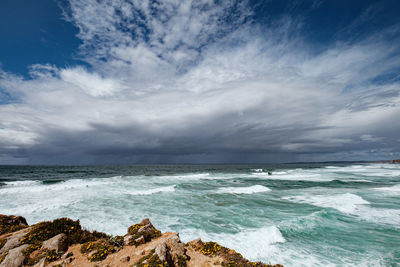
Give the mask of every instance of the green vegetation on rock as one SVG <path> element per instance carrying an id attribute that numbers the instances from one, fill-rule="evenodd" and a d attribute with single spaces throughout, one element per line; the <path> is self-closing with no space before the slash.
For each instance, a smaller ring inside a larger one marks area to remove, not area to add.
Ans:
<path id="1" fill-rule="evenodd" d="M 234 250 L 224 247 L 215 242 L 206 242 L 202 244 L 200 252 L 205 255 L 210 256 L 217 255 L 223 258 L 225 260 L 220 264 L 225 267 L 259 267 L 283 267 L 282 265 L 278 264 L 273 265 L 265 264 L 261 262 L 252 262 L 246 259 L 239 253 Z"/>
<path id="2" fill-rule="evenodd" d="M 24 217 L 19 216 L 12 216 L 14 215 L 9 216 L 0 214 L 0 235 L 17 231 L 22 229 L 28 227 L 28 226 Z"/>
<path id="3" fill-rule="evenodd" d="M 178 267 L 187 267 L 187 265 L 186 258 L 180 255 L 178 255 Z"/>
<path id="4" fill-rule="evenodd" d="M 49 250 L 46 256 L 46 261 L 48 262 L 52 262 L 58 260 L 61 256 L 62 254 L 61 253 L 57 253 L 56 250 L 52 249 L 54 250 Z"/>
<path id="5" fill-rule="evenodd" d="M 79 243 L 81 244 L 89 241 L 93 241 L 102 238 L 109 238 L 109 235 L 97 231 L 91 232 L 82 228 L 80 224 L 79 220 L 75 221 L 67 218 L 61 218 L 55 220 L 51 222 L 49 221 L 41 222 L 33 226 L 32 230 L 31 230 L 20 240 L 24 244 L 38 244 L 55 236 L 59 234 L 63 233 L 67 235 L 68 243 L 69 245 Z"/>
<path id="6" fill-rule="evenodd" d="M 81 253 L 83 254 L 87 253 L 88 255 L 89 253 L 88 258 L 91 262 L 104 260 L 108 255 L 115 252 L 115 247 L 102 240 L 99 242 L 95 243 L 91 241 L 84 243 L 81 247 Z"/>
<path id="7" fill-rule="evenodd" d="M 117 234 L 117 236 L 110 238 L 109 241 L 110 244 L 116 247 L 123 247 L 124 243 L 124 237 L 122 236 L 118 236 Z"/>
<path id="8" fill-rule="evenodd" d="M 201 253 L 205 255 L 212 255 L 219 251 L 222 248 L 218 243 L 214 242 L 207 242 L 203 244 L 203 248 L 201 249 Z"/>
<path id="9" fill-rule="evenodd" d="M 57 260 L 61 257 L 61 253 L 56 253 L 56 251 L 54 250 L 41 249 L 41 244 L 30 244 L 25 250 L 23 253 L 25 257 L 24 264 L 30 266 L 34 265 L 37 263 L 44 257 L 46 258 L 46 262 L 51 262 Z"/>
<path id="10" fill-rule="evenodd" d="M 128 230 L 128 235 L 132 235 L 132 239 L 131 239 L 129 244 L 137 246 L 143 243 L 149 242 L 150 241 L 154 238 L 160 237 L 162 235 L 160 231 L 155 228 L 152 224 L 145 224 L 141 223 L 139 224 L 135 224 L 129 227 Z M 139 241 L 142 237 L 143 239 L 144 240 L 140 241 Z"/>
<path id="11" fill-rule="evenodd" d="M 154 254 L 155 250 L 153 248 L 149 254 L 141 258 L 134 266 L 139 267 L 169 267 L 168 263 L 163 263 L 155 253 Z"/>
<path id="12" fill-rule="evenodd" d="M 28 226 L 22 225 L 0 225 L 0 235 L 7 233 L 8 233 L 14 232 L 25 228 Z"/>
<path id="13" fill-rule="evenodd" d="M 55 220 L 51 222 L 47 221 L 45 222 L 41 222 L 33 226 L 32 230 L 27 233 L 20 241 L 24 244 L 38 244 L 53 237 L 58 234 L 63 233 L 67 235 L 68 239 L 71 243 L 75 243 L 73 239 L 75 233 L 81 232 L 81 228 L 79 220 L 75 221 L 67 218 L 61 218 Z"/>

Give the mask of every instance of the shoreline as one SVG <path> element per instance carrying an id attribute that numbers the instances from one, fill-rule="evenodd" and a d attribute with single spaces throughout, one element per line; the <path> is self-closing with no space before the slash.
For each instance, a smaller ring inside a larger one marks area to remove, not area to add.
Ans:
<path id="1" fill-rule="evenodd" d="M 0 215 L 0 267 L 8 267 L 31 266 L 39 267 L 48 266 L 56 267 L 73 266 L 111 267 L 128 266 L 148 267 L 157 266 L 167 267 L 221 266 L 225 267 L 232 266 L 283 267 L 279 264 L 268 264 L 260 262 L 252 262 L 246 259 L 234 250 L 222 246 L 215 242 L 203 242 L 200 238 L 184 243 L 179 239 L 179 233 L 162 233 L 146 218 L 139 223 L 131 225 L 124 236 L 112 236 L 101 232 L 85 230 L 80 224 L 79 220 L 75 221 L 67 218 L 63 218 L 42 222 L 29 226 L 23 216 Z"/>

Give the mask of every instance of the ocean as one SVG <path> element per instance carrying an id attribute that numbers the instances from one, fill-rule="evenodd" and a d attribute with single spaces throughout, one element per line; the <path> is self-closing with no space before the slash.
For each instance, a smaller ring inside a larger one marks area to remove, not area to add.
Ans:
<path id="1" fill-rule="evenodd" d="M 199 237 L 204 241 L 212 240 L 237 251 L 250 260 L 282 264 L 286 266 L 400 266 L 400 164 L 328 164 L 234 165 L 183 165 L 85 166 L 0 166 L 0 214 L 25 216 L 29 224 L 61 217 L 79 219 L 84 227 L 116 235 L 124 235 L 128 227 L 148 216 L 154 225 L 163 232 L 171 231 L 180 233 L 181 239 L 186 242 Z"/>

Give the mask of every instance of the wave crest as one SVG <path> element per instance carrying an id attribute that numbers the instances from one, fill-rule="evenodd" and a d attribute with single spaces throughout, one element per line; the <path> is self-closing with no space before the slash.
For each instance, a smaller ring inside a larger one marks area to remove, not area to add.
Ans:
<path id="1" fill-rule="evenodd" d="M 226 187 L 220 188 L 218 189 L 218 193 L 222 193 L 239 194 L 249 194 L 265 192 L 272 191 L 269 188 L 261 185 L 253 185 L 255 186 L 245 187 Z"/>
<path id="2" fill-rule="evenodd" d="M 162 187 L 152 189 L 136 191 L 132 192 L 128 192 L 128 194 L 133 195 L 150 195 L 158 193 L 167 192 L 174 192 L 176 186 L 174 185 L 170 186 Z"/>
<path id="3" fill-rule="evenodd" d="M 354 213 L 357 209 L 359 205 L 363 205 L 370 204 L 369 202 L 365 200 L 361 197 L 357 195 L 349 193 L 333 195 L 315 195 L 299 196 L 295 196 L 283 197 L 283 199 L 293 202 L 310 204 L 316 206 L 328 208 L 333 208 L 340 211 L 344 213 Z"/>

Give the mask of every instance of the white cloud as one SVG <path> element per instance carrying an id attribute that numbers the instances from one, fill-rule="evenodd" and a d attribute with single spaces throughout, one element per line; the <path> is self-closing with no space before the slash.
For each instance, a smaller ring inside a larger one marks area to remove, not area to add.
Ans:
<path id="1" fill-rule="evenodd" d="M 280 27 L 268 29 L 241 23 L 250 13 L 243 3 L 237 7 L 230 0 L 217 5 L 212 1 L 165 1 L 151 5 L 149 1 L 91 1 L 71 0 L 71 21 L 80 28 L 79 38 L 83 41 L 82 54 L 94 70 L 89 71 L 82 67 L 58 68 L 47 65 L 34 65 L 31 70 L 32 79 L 27 80 L 11 74 L 1 73 L 0 86 L 16 97 L 18 102 L 0 106 L 0 154 L 21 156 L 21 148 L 25 149 L 23 155 L 33 161 L 46 161 L 48 153 L 63 154 L 58 160 L 73 160 L 89 157 L 115 156 L 117 161 L 126 156 L 148 154 L 156 156 L 174 155 L 182 161 L 182 155 L 197 154 L 207 162 L 207 156 L 224 162 L 224 157 L 231 159 L 236 155 L 258 153 L 265 155 L 284 154 L 291 159 L 310 159 L 312 153 L 319 157 L 369 149 L 385 149 L 391 153 L 400 147 L 387 148 L 398 139 L 400 107 L 400 86 L 398 82 L 374 83 L 374 79 L 398 66 L 400 57 L 393 53 L 395 45 L 379 41 L 380 36 L 372 36 L 358 43 L 336 44 L 317 54 L 313 54 L 305 41 L 300 38 L 281 37 L 290 31 L 290 22 L 280 22 Z M 233 19 L 227 16 L 236 11 Z"/>
<path id="2" fill-rule="evenodd" d="M 64 69 L 60 71 L 60 76 L 62 80 L 75 86 L 79 87 L 82 91 L 95 97 L 100 96 L 111 96 L 123 89 L 119 82 L 109 78 L 102 78 L 99 74 L 95 73 L 91 74 L 86 71 L 80 67 L 72 69 Z"/>

